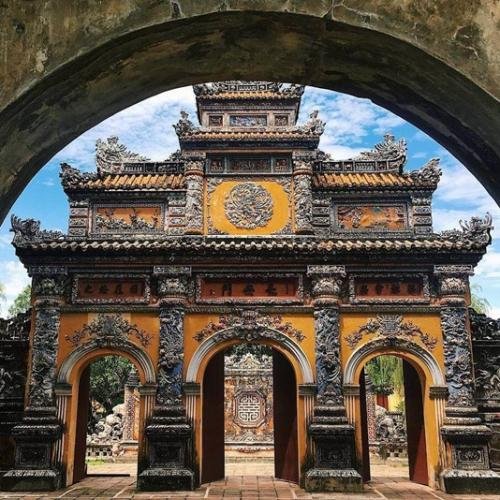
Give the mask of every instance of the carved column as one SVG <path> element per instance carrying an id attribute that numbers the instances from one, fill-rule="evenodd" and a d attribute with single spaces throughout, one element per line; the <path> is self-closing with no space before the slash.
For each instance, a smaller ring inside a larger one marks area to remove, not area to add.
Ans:
<path id="1" fill-rule="evenodd" d="M 444 343 L 445 367 L 445 377 L 449 395 L 445 409 L 445 417 L 441 430 L 446 448 L 445 470 L 440 475 L 447 492 L 454 493 L 500 491 L 500 477 L 490 469 L 488 450 L 488 443 L 491 437 L 491 430 L 483 424 L 475 404 L 472 350 L 468 313 L 466 305 L 466 294 L 468 290 L 468 278 L 472 273 L 472 267 L 464 265 L 435 266 L 435 273 L 438 277 L 441 300 L 441 325 Z"/>
<path id="2" fill-rule="evenodd" d="M 66 279 L 66 268 L 48 267 L 33 268 L 34 317 L 33 334 L 30 355 L 30 366 L 27 398 L 27 402 L 22 423 L 13 428 L 13 434 L 16 444 L 15 468 L 4 475 L 2 479 L 2 488 L 12 490 L 51 490 L 59 488 L 62 483 L 61 467 L 56 450 L 56 444 L 61 435 L 62 428 L 57 417 L 55 386 L 56 378 L 56 365 L 60 316 L 60 309 L 65 291 Z"/>
<path id="3" fill-rule="evenodd" d="M 294 160 L 293 177 L 294 200 L 295 216 L 295 232 L 298 234 L 309 234 L 313 232 L 312 219 L 312 190 L 311 186 L 312 182 L 312 167 L 310 162 L 302 160 Z"/>
<path id="4" fill-rule="evenodd" d="M 312 279 L 312 290 L 315 312 L 317 399 L 312 422 L 309 426 L 309 434 L 313 443 L 313 467 L 306 472 L 305 486 L 308 491 L 360 491 L 362 487 L 362 480 L 355 468 L 354 428 L 347 420 L 342 391 L 342 380 L 340 355 L 339 306 L 339 296 L 345 273 L 344 266 L 308 266 L 308 274 Z"/>
<path id="5" fill-rule="evenodd" d="M 157 266 L 154 272 L 158 277 L 158 294 L 160 298 L 159 310 L 160 326 L 159 358 L 157 375 L 158 385 L 156 395 L 156 405 L 149 423 L 146 428 L 146 434 L 148 441 L 148 466 L 138 476 L 138 488 L 142 490 L 190 490 L 194 488 L 195 476 L 193 471 L 192 444 L 192 429 L 187 419 L 182 400 L 183 344 L 184 329 L 183 327 L 185 300 L 187 289 L 187 278 L 190 274 L 190 268 L 182 266 Z"/>
<path id="6" fill-rule="evenodd" d="M 188 161 L 185 168 L 186 188 L 186 211 L 185 213 L 186 225 L 185 234 L 203 234 L 203 165 L 203 161 Z"/>

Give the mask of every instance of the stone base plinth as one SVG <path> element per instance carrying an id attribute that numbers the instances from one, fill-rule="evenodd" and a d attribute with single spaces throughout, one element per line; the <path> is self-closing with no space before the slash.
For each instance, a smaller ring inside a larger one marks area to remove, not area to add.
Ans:
<path id="1" fill-rule="evenodd" d="M 489 470 L 472 470 L 470 471 L 454 469 L 448 469 L 441 473 L 441 481 L 446 493 L 455 494 L 464 494 L 473 493 L 475 494 L 500 493 L 500 475 L 493 471 Z"/>
<path id="2" fill-rule="evenodd" d="M 0 489 L 7 491 L 51 491 L 59 489 L 62 487 L 62 474 L 58 471 L 49 469 L 47 470 L 30 470 L 16 469 L 7 472 L 4 476 L 0 478 Z"/>
<path id="3" fill-rule="evenodd" d="M 363 489 L 363 482 L 359 473 L 353 469 L 342 469 L 338 470 L 330 469 L 311 469 L 306 473 L 304 486 L 307 491 L 316 492 L 361 492 Z"/>
<path id="4" fill-rule="evenodd" d="M 176 468 L 148 468 L 138 476 L 137 485 L 137 490 L 148 491 L 157 491 L 166 490 L 170 491 L 177 490 L 184 491 L 193 490 L 195 486 L 194 481 L 194 473 L 188 469 Z"/>

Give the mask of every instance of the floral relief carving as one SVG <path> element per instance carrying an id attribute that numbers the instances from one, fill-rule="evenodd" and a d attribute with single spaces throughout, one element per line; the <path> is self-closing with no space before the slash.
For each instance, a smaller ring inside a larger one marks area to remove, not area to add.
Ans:
<path id="1" fill-rule="evenodd" d="M 74 347 L 84 344 L 92 344 L 97 347 L 110 346 L 119 347 L 128 342 L 130 336 L 135 337 L 143 347 L 147 347 L 150 343 L 151 339 L 151 335 L 139 329 L 136 325 L 131 323 L 119 314 L 99 314 L 96 319 L 89 323 L 84 325 L 81 329 L 76 331 L 71 335 L 66 335 L 65 339 Z"/>
<path id="2" fill-rule="evenodd" d="M 258 339 L 264 336 L 269 337 L 269 333 L 274 330 L 284 334 L 301 343 L 306 337 L 301 331 L 293 327 L 291 323 L 287 322 L 283 322 L 282 317 L 278 315 L 261 315 L 258 311 L 244 310 L 234 314 L 220 316 L 218 323 L 210 322 L 192 338 L 200 342 L 218 332 L 225 330 L 233 329 L 237 331 L 241 338 L 249 341 Z M 230 334 L 231 338 L 235 335 Z"/>
<path id="3" fill-rule="evenodd" d="M 388 315 L 379 315 L 375 318 L 371 318 L 367 323 L 363 325 L 356 331 L 346 337 L 346 341 L 350 348 L 353 350 L 365 335 L 374 335 L 378 337 L 393 338 L 418 338 L 429 350 L 433 350 L 437 344 L 437 340 L 425 333 L 416 325 L 410 321 L 404 321 L 403 316 L 399 315 Z"/>

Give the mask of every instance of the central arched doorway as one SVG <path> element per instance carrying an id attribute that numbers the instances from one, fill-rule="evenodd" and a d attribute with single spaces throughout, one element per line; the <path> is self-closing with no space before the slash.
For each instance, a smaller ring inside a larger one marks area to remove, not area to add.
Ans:
<path id="1" fill-rule="evenodd" d="M 293 366 L 287 358 L 275 348 L 267 348 L 272 357 L 272 394 L 268 395 L 272 402 L 272 423 L 273 429 L 274 467 L 273 474 L 276 478 L 298 483 L 299 479 L 298 435 L 297 382 Z M 206 483 L 222 479 L 226 476 L 225 451 L 225 422 L 227 417 L 225 413 L 225 376 L 224 363 L 228 349 L 221 349 L 208 361 L 203 376 L 201 392 L 202 404 L 201 443 L 202 447 L 201 468 L 201 482 Z M 258 399 L 252 403 L 252 407 L 248 406 L 251 391 L 247 391 L 245 403 L 245 412 L 249 412 L 258 420 L 259 404 Z M 264 402 L 261 410 L 266 411 Z"/>

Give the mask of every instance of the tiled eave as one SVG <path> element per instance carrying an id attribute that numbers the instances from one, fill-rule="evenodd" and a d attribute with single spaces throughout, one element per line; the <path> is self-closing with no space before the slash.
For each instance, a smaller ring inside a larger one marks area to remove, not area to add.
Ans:
<path id="1" fill-rule="evenodd" d="M 438 184 L 434 182 L 420 182 L 409 176 L 397 173 L 318 173 L 313 175 L 313 186 L 315 189 L 338 190 L 346 190 L 363 188 L 368 189 L 388 188 L 391 189 L 416 189 L 435 190 Z"/>
<path id="2" fill-rule="evenodd" d="M 112 253 L 123 253 L 160 254 L 164 252 L 187 254 L 226 254 L 252 255 L 269 252 L 281 254 L 300 254 L 305 257 L 311 255 L 346 254 L 389 253 L 395 254 L 412 252 L 413 254 L 449 252 L 483 254 L 489 242 L 465 238 L 456 238 L 450 239 L 436 235 L 427 237 L 411 238 L 351 238 L 326 239 L 314 237 L 239 237 L 167 236 L 130 239 L 91 239 L 79 240 L 69 237 L 62 237 L 55 240 L 46 240 L 14 242 L 19 255 L 28 254 L 61 253 L 77 254 Z"/>

